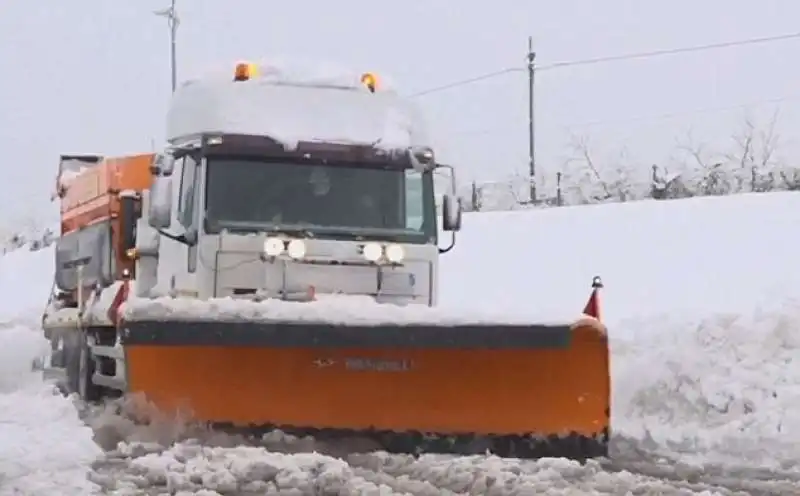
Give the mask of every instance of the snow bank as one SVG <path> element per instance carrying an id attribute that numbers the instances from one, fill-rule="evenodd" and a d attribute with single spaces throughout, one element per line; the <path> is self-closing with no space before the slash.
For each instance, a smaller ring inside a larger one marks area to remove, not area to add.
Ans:
<path id="1" fill-rule="evenodd" d="M 258 302 L 240 299 L 224 298 L 206 301 L 186 298 L 174 298 L 164 297 L 153 299 L 135 298 L 122 305 L 122 314 L 128 321 L 143 320 L 165 320 L 170 319 L 189 320 L 238 321 L 268 321 L 272 322 L 293 321 L 373 325 L 388 324 L 403 325 L 426 324 L 457 325 L 480 324 L 515 324 L 522 325 L 534 323 L 570 324 L 580 317 L 578 310 L 558 315 L 543 307 L 537 309 L 538 313 L 523 310 L 510 314 L 472 307 L 456 309 L 433 308 L 422 305 L 401 306 L 390 304 L 380 304 L 370 297 L 327 295 L 314 302 L 298 302 L 271 300 Z"/>
<path id="2" fill-rule="evenodd" d="M 548 311 L 567 313 L 584 307 L 593 276 L 600 275 L 606 286 L 601 300 L 610 334 L 622 337 L 621 320 L 657 318 L 666 313 L 699 320 L 715 313 L 748 312 L 761 305 L 800 294 L 800 270 L 791 270 L 800 236 L 800 193 L 786 192 L 686 199 L 670 201 L 647 201 L 526 211 L 466 213 L 455 249 L 441 258 L 440 305 L 449 308 L 477 307 L 513 312 L 547 306 Z"/>
<path id="3" fill-rule="evenodd" d="M 619 437 L 648 441 L 650 447 L 676 454 L 696 453 L 702 457 L 718 456 L 729 461 L 746 459 L 751 465 L 797 464 L 800 471 L 800 449 L 789 441 L 800 437 L 800 417 L 790 414 L 800 410 L 800 366 L 797 362 L 800 314 L 800 271 L 791 269 L 800 237 L 800 194 L 791 192 L 701 198 L 673 201 L 652 201 L 516 212 L 466 214 L 456 248 L 442 259 L 441 306 L 453 309 L 470 305 L 510 311 L 547 305 L 554 311 L 567 311 L 584 303 L 592 277 L 600 274 L 605 284 L 600 301 L 612 345 L 612 428 Z"/>
<path id="4" fill-rule="evenodd" d="M 32 252 L 28 250 L 16 250 L 0 256 L 0 291 L 3 295 L 0 299 L 0 322 L 15 322 L 27 325 L 37 326 L 48 300 L 53 282 L 54 254 L 54 246 Z"/>
<path id="5" fill-rule="evenodd" d="M 614 397 L 613 424 L 618 432 L 636 439 L 648 438 L 658 445 L 697 459 L 721 459 L 731 462 L 800 470 L 800 417 L 796 414 L 800 406 L 800 334 L 797 330 L 800 319 L 800 301 L 780 301 L 742 314 L 721 314 L 694 321 L 666 315 L 659 319 L 625 321 L 631 339 L 614 342 Z"/>
<path id="6" fill-rule="evenodd" d="M 100 453 L 99 447 L 93 442 L 91 429 L 83 424 L 71 402 L 42 382 L 40 374 L 32 373 L 31 366 L 33 359 L 44 353 L 48 345 L 41 335 L 27 327 L 0 324 L 0 440 L 0 495 L 24 494 L 34 496 L 48 496 L 53 494 L 76 495 L 92 495 L 96 486 L 86 479 L 90 465 Z"/>
<path id="7" fill-rule="evenodd" d="M 16 251 L 0 257 L 0 290 L 3 296 L 0 300 L 0 441 L 0 495 L 24 494 L 33 496 L 68 495 L 90 495 L 96 486 L 85 479 L 91 463 L 101 452 L 93 441 L 92 431 L 81 422 L 72 402 L 54 391 L 53 387 L 42 382 L 41 375 L 31 371 L 33 360 L 47 352 L 49 345 L 38 329 L 38 323 L 52 284 L 53 247 L 36 252 Z"/>

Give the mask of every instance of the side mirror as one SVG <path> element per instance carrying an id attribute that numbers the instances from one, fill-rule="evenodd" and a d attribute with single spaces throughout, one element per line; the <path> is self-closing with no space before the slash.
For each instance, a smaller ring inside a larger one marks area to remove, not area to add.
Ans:
<path id="1" fill-rule="evenodd" d="M 420 173 L 424 173 L 429 171 L 435 169 L 437 165 L 435 161 L 433 150 L 426 147 L 412 147 L 407 149 L 407 153 L 409 161 L 411 164 L 413 169 Z"/>
<path id="2" fill-rule="evenodd" d="M 137 223 L 141 215 L 141 200 L 138 194 L 134 191 L 127 190 L 120 193 L 119 197 L 120 213 L 120 245 L 121 253 L 126 253 L 127 251 L 136 247 L 136 229 Z"/>
<path id="3" fill-rule="evenodd" d="M 157 176 L 153 178 L 153 183 L 151 187 L 149 207 L 148 208 L 148 221 L 149 225 L 156 229 L 167 229 L 171 226 L 172 212 L 172 178 L 168 176 Z"/>
<path id="4" fill-rule="evenodd" d="M 443 221 L 442 226 L 445 231 L 454 232 L 459 231 L 461 227 L 462 215 L 461 203 L 457 197 L 451 194 L 446 194 L 443 196 L 442 211 Z"/>
<path id="5" fill-rule="evenodd" d="M 163 176 L 168 177 L 172 175 L 174 168 L 175 158 L 170 154 L 159 154 L 154 157 L 154 159 L 150 169 L 152 176 Z"/>

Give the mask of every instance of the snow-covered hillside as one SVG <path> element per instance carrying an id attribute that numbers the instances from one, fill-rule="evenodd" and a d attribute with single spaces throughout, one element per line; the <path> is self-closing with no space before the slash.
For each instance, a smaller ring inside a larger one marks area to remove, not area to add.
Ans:
<path id="1" fill-rule="evenodd" d="M 773 193 L 659 202 L 653 201 L 529 211 L 467 214 L 456 249 L 443 257 L 441 296 L 443 308 L 491 307 L 495 310 L 546 307 L 556 313 L 578 311 L 585 301 L 593 275 L 604 277 L 603 305 L 613 347 L 613 459 L 581 465 L 561 460 L 527 462 L 481 457 L 460 458 L 429 456 L 421 459 L 375 454 L 334 458 L 306 452 L 320 447 L 312 441 L 277 436 L 258 441 L 205 433 L 200 441 L 164 446 L 169 439 L 187 436 L 172 426 L 136 427 L 109 410 L 88 414 L 93 430 L 83 426 L 69 401 L 55 395 L 29 370 L 30 362 L 46 345 L 36 332 L 37 320 L 51 283 L 52 248 L 32 253 L 21 249 L 0 258 L 0 440 L 0 495 L 87 495 L 94 489 L 116 487 L 119 494 L 259 494 L 294 487 L 312 491 L 333 490 L 333 494 L 566 494 L 734 494 L 792 494 L 800 482 L 800 424 L 800 362 L 795 358 L 800 350 L 800 273 L 792 268 L 800 206 L 799 193 Z M 122 440 L 116 449 L 102 455 L 92 438 L 109 447 Z"/>

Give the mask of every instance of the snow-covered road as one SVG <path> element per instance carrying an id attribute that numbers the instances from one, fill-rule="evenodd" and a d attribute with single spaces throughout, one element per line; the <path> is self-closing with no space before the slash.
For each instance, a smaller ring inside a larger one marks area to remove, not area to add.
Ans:
<path id="1" fill-rule="evenodd" d="M 622 434 L 614 435 L 611 460 L 592 461 L 584 465 L 564 460 L 523 461 L 485 457 L 426 456 L 419 458 L 381 453 L 351 454 L 348 446 L 331 446 L 278 433 L 256 440 L 213 432 L 195 432 L 176 422 L 155 423 L 148 426 L 135 426 L 122 412 L 124 404 L 92 408 L 76 405 L 56 394 L 28 370 L 19 353 L 20 360 L 4 360 L 3 389 L 0 398 L 0 439 L 11 441 L 0 444 L 0 494 L 51 495 L 117 494 L 122 495 L 181 494 L 211 495 L 310 494 L 352 495 L 391 494 L 432 495 L 521 495 L 722 494 L 794 494 L 800 484 L 800 471 L 789 462 L 782 468 L 759 468 L 722 461 L 694 460 L 680 452 L 698 453 L 687 446 L 661 445 L 655 438 L 629 438 Z M 24 327 L 5 327 L 3 336 L 32 351 L 36 334 Z M 2 350 L 10 350 L 10 341 L 3 341 Z"/>
<path id="2" fill-rule="evenodd" d="M 174 422 L 135 427 L 118 408 L 77 408 L 30 372 L 30 361 L 47 347 L 37 329 L 37 320 L 51 283 L 52 251 L 15 252 L 0 258 L 0 426 L 0 495 L 63 496 L 162 494 L 297 494 L 621 495 L 736 494 L 800 495 L 800 332 L 800 271 L 794 271 L 796 226 L 800 224 L 800 194 L 777 194 L 557 209 L 548 211 L 468 215 L 456 249 L 443 260 L 442 305 L 486 305 L 502 309 L 545 302 L 556 311 L 581 307 L 592 276 L 598 273 L 605 278 L 604 306 L 611 334 L 613 379 L 612 458 L 582 465 L 564 460 L 524 461 L 482 457 L 407 456 L 351 453 L 350 445 L 331 446 L 277 434 L 256 440 L 215 433 L 189 431 Z M 487 256 L 502 247 L 506 252 L 487 265 Z"/>
<path id="3" fill-rule="evenodd" d="M 609 495 L 642 494 L 678 495 L 693 494 L 792 494 L 800 482 L 797 474 L 762 473 L 745 469 L 698 467 L 667 460 L 608 461 L 591 461 L 583 465 L 562 459 L 522 461 L 485 457 L 454 457 L 426 456 L 419 458 L 381 453 L 362 454 L 336 458 L 307 453 L 281 454 L 274 443 L 263 443 L 269 448 L 240 446 L 225 448 L 183 442 L 168 449 L 158 444 L 133 444 L 107 454 L 103 461 L 96 463 L 90 478 L 103 487 L 116 490 L 116 494 L 156 494 L 162 490 L 170 493 L 259 495 L 264 494 L 320 494 L 343 495 L 402 494 L 431 496 L 444 495 Z M 300 441 L 301 449 L 307 449 L 308 444 Z M 202 493 L 203 489 L 216 492 Z"/>

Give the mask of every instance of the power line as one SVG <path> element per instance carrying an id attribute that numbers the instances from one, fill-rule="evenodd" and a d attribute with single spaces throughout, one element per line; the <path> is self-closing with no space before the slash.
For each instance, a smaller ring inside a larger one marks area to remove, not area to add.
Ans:
<path id="1" fill-rule="evenodd" d="M 477 82 L 484 80 L 496 78 L 496 77 L 510 73 L 517 72 L 525 70 L 525 68 L 516 68 L 512 67 L 501 70 L 488 73 L 467 79 L 459 80 L 440 86 L 434 87 L 409 95 L 411 97 L 415 97 L 437 92 Z"/>
<path id="2" fill-rule="evenodd" d="M 661 121 L 673 119 L 678 117 L 703 114 L 708 114 L 749 108 L 800 100 L 800 94 L 795 95 L 791 95 L 725 106 L 711 107 L 705 107 L 682 111 L 633 117 L 618 119 L 598 120 L 569 123 L 557 126 L 562 129 L 602 126 L 622 124 L 636 122 Z M 501 131 L 505 134 L 508 130 L 508 125 L 501 125 L 478 129 L 456 131 L 452 136 L 463 136 L 484 135 Z"/>
<path id="3" fill-rule="evenodd" d="M 547 70 L 559 68 L 627 60 L 647 58 L 669 55 L 702 51 L 773 42 L 786 40 L 800 38 L 800 32 L 788 34 L 767 37 L 753 38 L 727 42 L 692 46 L 633 53 L 615 56 L 610 56 L 570 61 L 558 62 L 537 67 L 537 70 Z"/>
<path id="4" fill-rule="evenodd" d="M 781 103 L 800 99 L 800 95 L 792 95 L 788 96 L 774 98 L 733 105 L 712 107 L 706 107 L 690 110 L 626 118 L 622 119 L 618 119 L 587 121 L 580 123 L 573 123 L 562 126 L 563 128 L 580 127 L 591 127 L 627 123 L 649 121 L 662 121 L 684 116 L 717 113 L 735 110 L 745 109 Z"/>
<path id="5" fill-rule="evenodd" d="M 752 38 L 718 43 L 632 53 L 619 55 L 558 62 L 537 66 L 536 71 L 557 69 L 561 68 L 612 62 L 637 59 L 643 59 L 676 54 L 686 53 L 774 42 L 800 38 L 800 32 L 766 37 Z M 527 67 L 511 67 L 465 79 L 457 80 L 453 82 L 414 93 L 408 96 L 416 97 L 447 90 L 485 80 L 492 79 L 506 74 L 526 71 Z"/>

